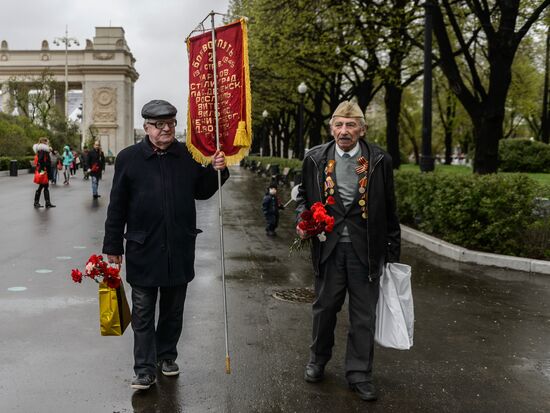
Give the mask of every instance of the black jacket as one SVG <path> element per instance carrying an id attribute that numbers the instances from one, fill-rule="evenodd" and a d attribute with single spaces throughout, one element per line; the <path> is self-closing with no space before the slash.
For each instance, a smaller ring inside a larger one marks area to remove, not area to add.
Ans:
<path id="1" fill-rule="evenodd" d="M 338 242 L 345 223 L 348 228 L 353 247 L 363 263 L 369 267 L 369 278 L 376 278 L 380 276 L 385 262 L 395 262 L 399 260 L 400 252 L 400 228 L 396 208 L 391 157 L 379 147 L 359 139 L 363 156 L 368 154 L 369 166 L 369 173 L 367 190 L 368 221 L 361 217 L 362 212 L 358 204 L 359 196 L 358 190 L 355 200 L 349 208 L 345 208 L 338 194 L 336 177 L 335 205 L 327 206 L 327 212 L 336 219 L 333 232 L 329 233 L 325 242 L 320 242 L 316 236 L 312 238 L 312 257 L 315 274 L 319 276 L 319 267 L 329 256 Z M 323 186 L 325 179 L 325 168 L 330 157 L 334 156 L 335 144 L 334 140 L 328 143 L 314 147 L 307 153 L 303 162 L 302 173 L 302 183 L 299 188 L 297 206 L 298 222 L 300 212 L 311 207 L 314 202 L 325 202 Z"/>
<path id="2" fill-rule="evenodd" d="M 131 284 L 146 287 L 171 286 L 187 283 L 194 278 L 195 241 L 197 234 L 203 231 L 196 228 L 196 218 L 195 199 L 209 199 L 218 189 L 217 171 L 211 166 L 204 167 L 194 160 L 184 144 L 175 141 L 162 156 L 155 153 L 146 137 L 142 142 L 122 150 L 116 158 L 115 171 L 105 226 L 103 253 L 111 255 L 120 255 L 124 253 L 123 236 L 126 240 L 126 267 L 127 281 Z M 222 173 L 223 183 L 230 176 L 227 168 Z"/>
<path id="3" fill-rule="evenodd" d="M 100 180 L 102 176 L 102 172 L 105 168 L 105 157 L 103 151 L 99 151 L 95 149 L 90 149 L 87 155 L 85 163 L 86 167 L 92 169 L 94 165 L 98 165 L 98 171 L 96 172 L 91 171 L 90 174 L 92 176 L 97 176 Z"/>

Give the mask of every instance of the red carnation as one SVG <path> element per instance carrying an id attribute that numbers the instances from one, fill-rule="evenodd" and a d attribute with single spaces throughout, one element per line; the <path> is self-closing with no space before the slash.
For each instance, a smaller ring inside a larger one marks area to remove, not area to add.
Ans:
<path id="1" fill-rule="evenodd" d="M 71 274 L 71 276 L 74 282 L 77 283 L 81 283 L 83 275 L 82 274 L 78 269 L 72 269 Z"/>
<path id="2" fill-rule="evenodd" d="M 335 202 L 335 198 L 332 196 L 328 196 L 326 200 L 326 204 L 329 205 L 333 205 L 337 202 Z"/>
<path id="3" fill-rule="evenodd" d="M 86 276 L 97 282 L 104 282 L 109 288 L 117 288 L 121 286 L 120 268 L 111 266 L 103 260 L 103 255 L 91 255 L 87 262 L 84 276 Z M 74 282 L 80 283 L 82 281 L 83 275 L 78 269 L 73 269 L 71 273 Z"/>

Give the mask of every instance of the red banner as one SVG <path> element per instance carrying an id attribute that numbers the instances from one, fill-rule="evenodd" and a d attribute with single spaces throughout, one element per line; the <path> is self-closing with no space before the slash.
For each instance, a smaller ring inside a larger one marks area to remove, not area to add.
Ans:
<path id="1" fill-rule="evenodd" d="M 244 19 L 215 29 L 216 65 L 220 147 L 225 152 L 227 164 L 236 164 L 248 153 L 251 143 L 251 103 L 246 25 Z M 212 44 L 212 32 L 207 32 L 188 39 L 189 69 L 189 91 L 187 145 L 194 158 L 205 165 L 210 162 L 210 158 L 216 149 L 216 127 L 214 89 L 215 89 Z"/>

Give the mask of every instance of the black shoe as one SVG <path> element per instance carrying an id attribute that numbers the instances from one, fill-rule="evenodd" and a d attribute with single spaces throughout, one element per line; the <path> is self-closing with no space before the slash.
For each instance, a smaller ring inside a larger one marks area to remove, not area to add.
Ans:
<path id="1" fill-rule="evenodd" d="M 50 203 L 46 203 L 46 208 L 54 208 L 57 206 L 55 205 Z"/>
<path id="2" fill-rule="evenodd" d="M 312 383 L 316 383 L 322 381 L 324 378 L 324 365 L 321 365 L 313 363 L 309 363 L 306 365 L 304 377 L 305 381 Z"/>
<path id="3" fill-rule="evenodd" d="M 41 208 L 44 206 L 38 203 L 34 203 L 34 208 Z"/>
<path id="4" fill-rule="evenodd" d="M 149 389 L 152 385 L 156 383 L 156 378 L 154 375 L 142 374 L 138 374 L 132 381 L 130 386 L 134 389 L 141 390 L 145 390 Z"/>
<path id="5" fill-rule="evenodd" d="M 102 196 L 97 194 L 92 196 L 94 197 L 92 198 L 96 199 Z"/>
<path id="6" fill-rule="evenodd" d="M 361 399 L 367 401 L 373 401 L 377 400 L 377 394 L 376 389 L 373 383 L 369 382 L 360 382 L 351 384 L 350 383 L 350 388 L 355 392 L 356 392 Z"/>
<path id="7" fill-rule="evenodd" d="M 164 376 L 175 376 L 179 375 L 179 368 L 177 364 L 174 360 L 169 359 L 167 360 L 162 360 L 162 361 L 158 363 Z"/>

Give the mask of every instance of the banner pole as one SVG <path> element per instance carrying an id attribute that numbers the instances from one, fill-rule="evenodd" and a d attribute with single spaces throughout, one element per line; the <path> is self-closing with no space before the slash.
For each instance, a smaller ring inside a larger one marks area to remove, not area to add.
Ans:
<path id="1" fill-rule="evenodd" d="M 222 285 L 223 293 L 223 306 L 225 333 L 225 349 L 226 353 L 225 366 L 226 375 L 231 373 L 228 337 L 228 327 L 227 304 L 226 292 L 225 273 L 224 250 L 223 221 L 222 183 L 220 170 L 218 170 L 218 186 L 219 216 L 220 244 Z M 220 151 L 219 126 L 218 99 L 217 70 L 216 46 L 215 23 L 214 19 L 215 15 L 213 10 L 210 14 L 211 18 L 212 34 L 212 51 L 214 86 L 214 105 L 216 136 L 216 149 Z"/>

